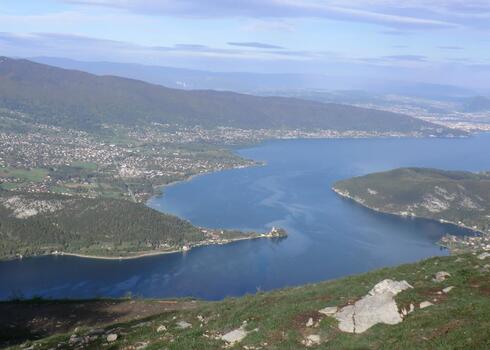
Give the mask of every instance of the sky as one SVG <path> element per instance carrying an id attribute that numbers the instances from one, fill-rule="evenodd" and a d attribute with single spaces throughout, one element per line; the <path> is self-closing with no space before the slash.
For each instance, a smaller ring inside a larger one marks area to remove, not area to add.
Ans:
<path id="1" fill-rule="evenodd" d="M 1 0 L 0 5 L 0 55 L 15 57 L 62 57 L 88 61 L 103 61 L 126 62 L 217 71 L 238 71 L 284 73 L 307 73 L 354 77 L 427 82 L 490 89 L 490 0 L 241 0 Z"/>

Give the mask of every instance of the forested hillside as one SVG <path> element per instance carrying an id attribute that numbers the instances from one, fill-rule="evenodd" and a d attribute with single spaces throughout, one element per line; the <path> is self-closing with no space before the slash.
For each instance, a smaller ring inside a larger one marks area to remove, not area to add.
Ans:
<path id="1" fill-rule="evenodd" d="M 402 168 L 386 172 L 376 173 L 341 181 L 334 184 L 334 189 L 342 195 L 346 196 L 367 207 L 380 211 L 399 215 L 420 217 L 445 221 L 483 231 L 490 231 L 490 173 L 475 173 L 459 171 L 447 171 L 435 169 L 413 168 Z"/>
<path id="2" fill-rule="evenodd" d="M 455 131 L 400 114 L 335 104 L 328 104 L 291 98 L 273 97 L 260 97 L 229 92 L 209 91 L 187 91 L 167 88 L 139 81 L 111 76 L 98 76 L 78 71 L 61 69 L 25 60 L 12 59 L 3 57 L 0 61 L 0 108 L 26 113 L 33 121 L 45 124 L 88 130 L 98 130 L 103 124 L 114 124 L 133 125 L 153 122 L 210 127 L 224 126 L 253 129 L 266 128 L 297 129 L 328 129 L 342 131 L 348 130 L 378 132 L 435 134 L 446 135 Z"/>
<path id="3" fill-rule="evenodd" d="M 0 190 L 0 259 L 18 256 L 47 254 L 57 251 L 90 255 L 113 256 L 125 256 L 136 255 L 140 252 L 180 250 L 185 245 L 192 246 L 207 241 L 208 244 L 229 239 L 251 237 L 257 234 L 226 231 L 203 230 L 177 217 L 161 213 L 142 204 L 128 201 L 104 198 L 87 198 L 41 193 L 37 194 L 14 192 Z"/>

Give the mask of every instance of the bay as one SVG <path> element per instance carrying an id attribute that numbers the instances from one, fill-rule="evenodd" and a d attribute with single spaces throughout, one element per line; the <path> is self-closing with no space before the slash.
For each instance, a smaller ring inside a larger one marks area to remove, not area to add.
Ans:
<path id="1" fill-rule="evenodd" d="M 147 297 L 195 297 L 213 300 L 340 277 L 448 253 L 435 244 L 444 233 L 465 234 L 470 232 L 453 226 L 427 220 L 401 218 L 377 213 L 341 198 L 330 190 L 336 180 L 399 167 L 412 166 L 477 171 L 490 169 L 490 135 L 483 134 L 463 139 L 348 139 L 272 141 L 237 151 L 241 156 L 266 162 L 265 166 L 230 170 L 201 176 L 165 188 L 163 195 L 152 198 L 147 204 L 158 210 L 175 214 L 199 226 L 264 231 L 273 226 L 285 228 L 290 235 L 285 239 L 277 240 L 264 239 L 238 242 L 222 246 L 199 247 L 186 253 L 162 255 L 122 261 L 88 259 L 65 256 L 51 256 L 0 262 L 0 299 L 38 296 L 56 298 L 118 297 L 128 295 Z"/>

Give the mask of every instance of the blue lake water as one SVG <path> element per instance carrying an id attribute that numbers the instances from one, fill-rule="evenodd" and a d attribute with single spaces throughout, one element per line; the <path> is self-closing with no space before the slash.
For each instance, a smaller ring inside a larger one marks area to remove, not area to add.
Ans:
<path id="1" fill-rule="evenodd" d="M 202 176 L 166 188 L 164 196 L 154 198 L 147 203 L 155 209 L 176 214 L 200 226 L 246 229 L 264 231 L 274 225 L 285 228 L 290 236 L 282 240 L 258 240 L 238 242 L 224 246 L 213 246 L 196 248 L 185 254 L 172 254 L 120 261 L 97 260 L 72 257 L 39 257 L 0 263 L 0 299 L 21 295 L 27 297 L 31 296 L 84 298 L 102 296 L 116 297 L 130 294 L 145 297 L 173 297 L 190 296 L 216 300 L 226 297 L 319 281 L 367 271 L 376 268 L 414 261 L 430 256 L 448 254 L 434 243 L 445 233 L 464 234 L 464 230 L 451 226 L 425 220 L 405 219 L 373 212 L 347 200 L 341 199 L 330 190 L 332 183 L 339 179 L 404 166 L 418 166 L 448 169 L 477 171 L 490 169 L 490 134 L 464 139 L 363 139 L 274 141 L 238 151 L 243 157 L 265 161 L 267 166 L 225 171 Z"/>

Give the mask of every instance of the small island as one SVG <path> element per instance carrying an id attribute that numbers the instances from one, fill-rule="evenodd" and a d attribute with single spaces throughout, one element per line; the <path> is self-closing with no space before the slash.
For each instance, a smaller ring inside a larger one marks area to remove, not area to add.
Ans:
<path id="1" fill-rule="evenodd" d="M 421 168 L 401 168 L 394 170 L 366 175 L 336 182 L 332 189 L 341 196 L 351 199 L 360 204 L 375 211 L 407 217 L 414 217 L 431 219 L 469 229 L 475 232 L 475 236 L 459 237 L 447 235 L 441 239 L 440 244 L 448 248 L 453 252 L 468 251 L 490 250 L 490 172 L 477 173 Z"/>
<path id="2" fill-rule="evenodd" d="M 266 238 L 279 238 L 287 236 L 286 230 L 274 227 L 268 232 L 262 233 L 215 229 L 196 227 L 187 221 L 174 216 L 159 212 L 143 204 L 124 200 L 100 197 L 96 198 L 87 198 L 57 194 L 20 192 L 0 190 L 0 259 L 8 259 L 44 255 L 69 255 L 87 258 L 112 259 L 127 259 L 167 253 L 186 252 L 195 247 L 204 245 L 225 244 L 240 240 Z"/>

